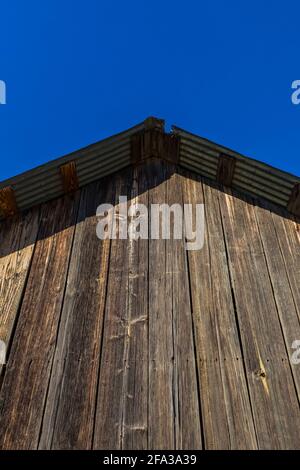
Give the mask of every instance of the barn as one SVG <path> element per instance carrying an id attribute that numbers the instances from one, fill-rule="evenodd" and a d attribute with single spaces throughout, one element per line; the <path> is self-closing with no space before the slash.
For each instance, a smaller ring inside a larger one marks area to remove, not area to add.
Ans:
<path id="1" fill-rule="evenodd" d="M 164 130 L 164 120 L 151 117 L 135 127 L 0 183 L 0 333 L 1 347 L 0 418 L 0 449 L 300 449 L 300 444 L 300 178 L 274 168 L 174 126 L 169 133 Z M 113 207 L 114 218 L 120 219 L 120 197 L 126 197 L 128 202 L 146 207 L 148 236 L 152 223 L 150 207 L 156 205 L 204 207 L 203 243 L 199 249 L 187 249 L 186 237 L 104 237 L 97 236 L 98 207 L 104 203 Z"/>

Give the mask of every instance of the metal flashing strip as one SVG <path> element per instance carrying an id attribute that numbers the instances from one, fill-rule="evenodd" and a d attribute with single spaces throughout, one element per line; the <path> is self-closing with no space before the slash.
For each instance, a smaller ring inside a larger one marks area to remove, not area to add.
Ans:
<path id="1" fill-rule="evenodd" d="M 298 203 L 291 203 L 291 199 L 295 193 L 295 188 L 300 182 L 300 178 L 261 162 L 244 156 L 234 151 L 188 132 L 173 125 L 172 130 L 180 139 L 179 164 L 184 167 L 209 178 L 221 182 L 220 177 L 220 159 L 227 157 L 235 160 L 229 179 L 227 180 L 228 186 L 259 198 L 263 198 L 283 207 L 287 209 L 296 216 L 300 215 L 298 209 Z"/>
<path id="2" fill-rule="evenodd" d="M 143 122 L 125 131 L 45 164 L 12 178 L 7 179 L 0 183 L 0 191 L 2 195 L 2 210 L 0 210 L 0 219 L 61 196 L 70 191 L 74 191 L 92 182 L 122 169 L 130 165 L 141 162 L 146 158 L 155 156 L 161 158 L 213 180 L 259 198 L 263 198 L 283 207 L 296 216 L 300 216 L 299 190 L 300 178 L 291 174 L 272 167 L 264 163 L 244 156 L 234 151 L 174 126 L 171 133 L 165 133 L 164 128 L 164 120 L 150 117 Z"/>
<path id="3" fill-rule="evenodd" d="M 81 187 L 95 180 L 112 173 L 129 165 L 131 152 L 131 136 L 136 133 L 144 129 L 144 122 L 125 131 L 62 157 L 35 168 L 17 176 L 6 180 L 0 183 L 0 190 L 10 186 L 13 190 L 17 207 L 19 211 L 27 209 L 52 199 L 62 196 L 66 190 L 62 176 L 61 168 L 71 163 L 76 167 L 77 185 Z"/>

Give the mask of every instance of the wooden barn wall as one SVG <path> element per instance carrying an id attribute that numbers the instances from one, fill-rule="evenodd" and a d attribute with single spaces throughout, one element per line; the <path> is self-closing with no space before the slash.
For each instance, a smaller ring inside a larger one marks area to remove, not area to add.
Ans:
<path id="1" fill-rule="evenodd" d="M 77 193 L 33 209 L 0 225 L 0 339 L 8 345 L 6 365 L 1 368 L 0 415 L 0 448 L 5 449 L 256 449 L 300 449 L 300 364 L 293 365 L 290 360 L 293 340 L 300 339 L 300 234 L 298 222 L 272 206 L 232 192 L 192 174 L 174 171 L 173 167 L 161 161 L 153 161 L 92 184 Z M 205 243 L 200 251 L 186 251 L 183 240 L 99 240 L 96 235 L 96 208 L 103 202 L 117 204 L 119 195 L 126 195 L 130 201 L 149 205 L 155 203 L 205 203 Z"/>

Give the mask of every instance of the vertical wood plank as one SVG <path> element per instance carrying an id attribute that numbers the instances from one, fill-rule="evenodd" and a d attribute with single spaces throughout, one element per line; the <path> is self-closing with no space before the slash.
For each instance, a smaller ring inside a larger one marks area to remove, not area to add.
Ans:
<path id="1" fill-rule="evenodd" d="M 276 307 L 265 256 L 255 216 L 255 210 L 249 198 L 239 198 L 237 194 L 228 192 L 225 196 L 221 193 L 220 198 L 226 242 L 229 258 L 229 263 L 246 364 L 251 399 L 255 421 L 259 447 L 266 449 L 299 449 L 300 415 L 299 406 Z"/>
<path id="2" fill-rule="evenodd" d="M 173 323 L 172 312 L 172 292 L 171 273 L 167 271 L 167 263 L 166 240 L 160 239 L 149 239 L 149 426 L 148 449 L 172 449 L 176 448 L 175 435 L 175 405 L 174 372 L 174 345 L 171 331 Z M 166 202 L 167 197 L 165 180 L 171 176 L 170 168 L 163 161 L 154 161 L 151 166 L 149 198 L 149 204 L 161 204 Z M 150 230 L 153 223 L 150 215 Z"/>
<path id="3" fill-rule="evenodd" d="M 282 214 L 273 212 L 272 215 L 278 241 L 286 269 L 287 275 L 295 306 L 297 310 L 298 317 L 300 320 L 300 290 L 299 286 L 300 272 L 300 218 L 291 219 L 289 215 L 284 212 Z"/>
<path id="4" fill-rule="evenodd" d="M 127 339 L 129 332 L 128 313 L 128 282 L 129 272 L 128 239 L 114 239 L 111 243 L 111 254 L 110 258 L 105 315 L 99 382 L 99 391 L 97 401 L 96 416 L 94 433 L 93 448 L 98 449 L 120 449 L 122 445 L 122 440 L 124 405 L 124 387 L 127 365 Z M 116 177 L 116 193 L 115 212 L 117 217 L 120 211 L 119 196 L 126 196 L 130 195 L 132 180 L 132 170 L 131 168 Z"/>
<path id="5" fill-rule="evenodd" d="M 284 259 L 285 250 L 283 252 L 280 243 L 287 243 L 286 234 L 279 230 L 276 232 L 276 225 L 285 226 L 284 219 L 277 214 L 272 215 L 270 208 L 268 203 L 261 203 L 260 206 L 256 206 L 255 209 L 260 234 L 263 246 L 277 309 L 284 338 L 286 347 L 286 361 L 290 362 L 298 395 L 298 399 L 300 399 L 300 368 L 296 365 L 292 364 L 289 360 L 293 352 L 291 348 L 292 344 L 295 339 L 300 339 L 300 330 L 299 311 L 300 305 L 295 303 L 291 286 L 288 275 L 288 271 L 296 266 L 286 266 Z M 291 250 L 292 256 L 294 251 L 294 246 Z M 278 224 L 274 224 L 274 218 Z M 278 220 L 279 217 L 284 220 Z"/>
<path id="6" fill-rule="evenodd" d="M 126 340 L 125 360 L 126 364 L 123 388 L 123 425 L 121 445 L 123 449 L 147 449 L 148 433 L 148 239 L 139 239 L 137 240 L 129 240 L 128 245 L 128 302 L 127 306 L 128 312 L 128 332 Z M 130 205 L 143 204 L 148 210 L 148 189 L 147 172 L 144 166 L 138 166 L 134 171 L 131 193 Z M 148 223 L 148 215 L 145 216 Z"/>
<path id="7" fill-rule="evenodd" d="M 207 184 L 202 184 L 202 179 L 193 177 L 184 179 L 184 203 L 205 204 L 205 239 L 203 248 L 198 251 L 192 251 L 188 253 L 192 300 L 193 315 L 195 327 L 196 346 L 200 384 L 200 394 L 202 409 L 205 443 L 205 447 L 209 449 L 252 449 L 257 446 L 253 421 L 243 363 L 243 357 L 235 315 L 223 232 L 221 223 L 217 189 Z"/>
<path id="8" fill-rule="evenodd" d="M 26 213 L 5 221 L 1 222 L 0 227 L 0 340 L 4 341 L 7 348 L 11 345 L 13 331 L 16 324 L 18 314 L 27 279 L 39 225 L 39 209 L 33 209 Z"/>
<path id="9" fill-rule="evenodd" d="M 167 261 L 166 268 L 167 280 L 170 284 L 172 317 L 172 322 L 169 326 L 169 335 L 173 336 L 174 364 L 173 388 L 175 407 L 175 443 L 176 449 L 202 449 L 202 441 L 200 425 L 201 420 L 196 368 L 195 348 L 194 339 L 189 287 L 189 281 L 187 265 L 187 253 L 185 249 L 185 238 L 174 239 L 174 233 L 171 232 L 171 239 L 166 241 L 166 251 Z M 176 203 L 183 210 L 182 178 L 175 173 L 166 181 L 167 197 L 166 201 L 170 208 Z M 171 217 L 171 228 L 174 229 L 174 217 Z"/>
<path id="10" fill-rule="evenodd" d="M 92 445 L 96 396 L 97 390 L 106 287 L 109 258 L 110 239 L 103 240 L 97 239 L 96 230 L 97 222 L 96 211 L 99 204 L 106 203 L 114 203 L 113 185 L 109 181 L 103 181 L 91 184 L 82 191 L 67 284 L 53 366 L 39 447 L 43 449 L 90 449 Z"/>
<path id="11" fill-rule="evenodd" d="M 44 205 L 41 214 L 41 224 L 35 249 L 28 281 L 13 342 L 8 365 L 1 391 L 0 400 L 0 426 L 2 431 L 0 435 L 0 448 L 9 449 L 33 449 L 37 447 L 55 345 L 58 329 L 62 303 L 73 236 L 78 203 L 78 194 L 75 199 L 66 197 Z"/>

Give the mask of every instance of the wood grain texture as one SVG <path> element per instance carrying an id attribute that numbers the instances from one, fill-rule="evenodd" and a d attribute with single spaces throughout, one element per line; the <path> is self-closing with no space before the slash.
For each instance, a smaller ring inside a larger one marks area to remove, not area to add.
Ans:
<path id="1" fill-rule="evenodd" d="M 0 435 L 0 448 L 11 449 L 33 449 L 37 447 L 55 345 L 57 335 L 66 279 L 76 217 L 78 201 L 77 196 L 75 200 L 69 198 L 61 199 L 45 205 L 41 212 L 41 223 L 28 281 L 12 346 L 7 369 L 1 391 L 0 400 L 0 424 L 2 431 Z"/>
<path id="2" fill-rule="evenodd" d="M 239 198 L 234 195 L 220 193 L 220 201 L 231 275 L 242 340 L 251 399 L 259 447 L 266 449 L 294 449 L 299 448 L 300 415 L 299 405 L 287 354 L 269 274 L 265 255 L 255 215 L 255 209 L 251 202 L 248 198 Z"/>
<path id="3" fill-rule="evenodd" d="M 279 227 L 275 230 L 278 224 L 274 224 L 273 216 L 269 209 L 269 205 L 260 203 L 260 206 L 256 206 L 256 215 L 259 229 L 271 282 L 279 318 L 285 342 L 287 358 L 292 355 L 292 345 L 295 339 L 300 338 L 299 308 L 295 302 L 291 285 L 289 280 L 288 271 L 296 266 L 287 266 L 284 259 L 286 250 L 282 251 L 281 244 L 287 242 L 286 237 L 286 232 L 282 232 Z M 297 390 L 299 400 L 300 398 L 300 369 L 297 364 L 293 364 L 290 360 L 294 380 Z M 275 214 L 274 217 L 279 224 L 278 218 L 283 218 Z M 288 232 L 292 235 L 292 226 Z"/>
<path id="4" fill-rule="evenodd" d="M 0 340 L 4 341 L 8 349 L 10 346 L 12 337 L 16 323 L 20 306 L 26 283 L 39 226 L 39 209 L 33 209 L 22 216 L 18 216 L 8 220 L 1 222 L 0 227 Z"/>
<path id="5" fill-rule="evenodd" d="M 200 400 L 199 395 L 196 366 L 195 347 L 193 331 L 193 321 L 192 317 L 187 256 L 184 236 L 180 239 L 174 238 L 174 231 L 171 230 L 171 238 L 166 241 L 166 280 L 171 296 L 172 330 L 174 358 L 173 373 L 173 398 L 175 409 L 175 449 L 202 449 Z M 166 201 L 170 208 L 175 206 L 182 207 L 183 202 L 182 179 L 180 175 L 173 173 L 166 183 L 167 196 Z M 174 220 L 172 216 L 171 220 L 172 224 Z"/>
<path id="6" fill-rule="evenodd" d="M 196 175 L 180 170 L 165 160 L 150 158 L 141 165 L 124 170 L 90 185 L 79 192 L 0 223 L 0 335 L 9 345 L 8 363 L 3 374 L 0 395 L 0 448 L 5 449 L 277 449 L 295 449 L 300 447 L 300 388 L 299 365 L 291 364 L 292 342 L 300 337 L 300 222 L 284 210 L 229 190 Z M 172 228 L 170 239 L 125 239 L 101 240 L 96 237 L 96 207 L 103 202 L 113 203 L 116 219 L 131 222 L 135 219 L 120 210 L 119 196 L 128 196 L 128 206 L 143 203 L 148 209 L 148 233 L 154 224 L 151 204 L 205 204 L 205 245 L 197 251 L 186 251 L 184 238 L 174 239 Z"/>
<path id="7" fill-rule="evenodd" d="M 148 326 L 148 239 L 140 238 L 136 240 L 129 240 L 128 247 L 128 297 L 127 310 L 128 332 L 125 345 L 125 370 L 123 388 L 123 398 L 122 437 L 121 448 L 126 449 L 147 449 L 148 440 Z M 129 204 L 134 205 L 142 204 L 148 209 L 148 188 L 147 173 L 142 165 L 134 169 L 133 179 Z M 145 215 L 142 220 L 147 219 L 147 225 L 149 216 Z M 129 218 L 129 224 L 133 219 Z"/>
<path id="8" fill-rule="evenodd" d="M 300 219 L 290 219 L 286 213 L 278 213 L 272 212 L 272 216 L 280 249 L 286 270 L 289 283 L 298 317 L 300 321 L 300 289 L 299 285 L 300 273 Z"/>
<path id="9" fill-rule="evenodd" d="M 5 218 L 10 217 L 16 214 L 18 210 L 15 195 L 14 189 L 9 186 L 4 188 L 0 189 L 0 215 Z"/>
<path id="10" fill-rule="evenodd" d="M 79 188 L 79 183 L 77 174 L 76 163 L 75 161 L 70 161 L 60 167 L 60 171 L 62 179 L 62 183 L 65 194 L 71 193 L 77 191 Z"/>
<path id="11" fill-rule="evenodd" d="M 99 383 L 99 389 L 95 419 L 95 423 L 93 447 L 97 449 L 120 449 L 122 445 L 122 438 L 124 414 L 124 394 L 127 375 L 128 359 L 127 353 L 128 349 L 128 337 L 130 333 L 128 302 L 129 257 L 129 244 L 128 239 L 117 239 L 111 241 L 111 247 L 104 326 Z M 121 219 L 120 213 L 119 196 L 130 196 L 132 183 L 132 168 L 117 177 L 116 182 L 115 217 Z"/>
<path id="12" fill-rule="evenodd" d="M 188 251 L 193 315 L 195 329 L 195 338 L 200 385 L 200 393 L 205 445 L 206 449 L 251 449 L 257 447 L 252 415 L 243 364 L 243 358 L 236 321 L 229 274 L 218 200 L 218 190 L 203 183 L 200 178 L 186 177 L 183 181 L 184 203 L 205 204 L 205 239 L 203 248 L 198 251 Z"/>
<path id="13" fill-rule="evenodd" d="M 236 163 L 236 158 L 228 155 L 222 154 L 219 157 L 218 161 L 217 176 L 216 178 L 218 183 L 222 184 L 226 186 L 231 186 L 234 175 Z"/>
<path id="14" fill-rule="evenodd" d="M 114 203 L 114 188 L 108 181 L 89 185 L 82 191 L 71 259 L 56 348 L 39 447 L 46 449 L 90 449 L 92 445 L 99 365 L 106 290 L 110 243 L 110 239 L 102 240 L 98 239 L 96 233 L 97 220 L 96 213 L 97 208 L 101 203 Z"/>
<path id="15" fill-rule="evenodd" d="M 161 238 L 156 240 L 150 239 L 149 244 L 149 434 L 148 445 L 150 449 L 172 449 L 176 448 L 175 435 L 175 418 L 176 414 L 174 380 L 175 369 L 174 362 L 174 346 L 172 334 L 173 323 L 172 312 L 172 285 L 170 281 L 171 274 L 167 270 L 167 254 L 166 241 Z M 165 180 L 171 176 L 171 169 L 162 162 L 158 161 L 152 164 L 150 177 L 149 204 L 160 204 L 166 201 L 167 196 Z M 154 221 L 150 218 L 150 231 Z"/>

